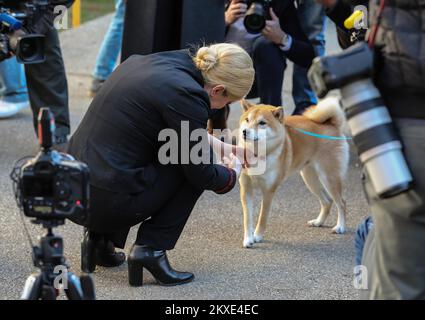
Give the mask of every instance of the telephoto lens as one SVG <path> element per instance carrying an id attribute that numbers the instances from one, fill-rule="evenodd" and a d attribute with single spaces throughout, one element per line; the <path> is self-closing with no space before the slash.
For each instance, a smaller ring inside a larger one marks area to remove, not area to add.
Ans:
<path id="1" fill-rule="evenodd" d="M 386 198 L 394 196 L 409 189 L 412 178 L 402 152 L 402 145 L 393 126 L 392 119 L 381 97 L 379 92 L 370 79 L 366 79 L 352 83 L 341 88 L 342 103 L 345 111 L 349 127 L 359 154 L 360 159 L 364 166 L 376 192 L 382 198 Z"/>
<path id="2" fill-rule="evenodd" d="M 390 114 L 382 99 L 380 93 L 371 80 L 373 68 L 373 54 L 366 43 L 360 43 L 338 54 L 315 59 L 308 75 L 312 87 L 320 98 L 324 96 L 332 89 L 341 88 L 341 101 L 353 139 L 354 144 L 357 148 L 359 156 L 375 191 L 380 198 L 389 198 L 408 190 L 413 180 L 402 151 L 402 145 L 395 130 Z"/>

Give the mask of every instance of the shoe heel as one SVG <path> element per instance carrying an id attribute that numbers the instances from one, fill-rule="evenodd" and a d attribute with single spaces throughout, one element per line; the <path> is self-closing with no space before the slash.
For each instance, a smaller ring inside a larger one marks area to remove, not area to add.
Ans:
<path id="1" fill-rule="evenodd" d="M 128 262 L 128 270 L 129 282 L 130 286 L 139 287 L 143 285 L 143 267 L 140 263 L 129 261 Z"/>

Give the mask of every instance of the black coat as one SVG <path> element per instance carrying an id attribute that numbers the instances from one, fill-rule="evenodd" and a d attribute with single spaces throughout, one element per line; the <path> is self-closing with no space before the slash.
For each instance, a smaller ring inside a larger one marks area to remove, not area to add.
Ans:
<path id="1" fill-rule="evenodd" d="M 91 104 L 80 125 L 70 141 L 69 153 L 89 165 L 91 184 L 98 188 L 114 192 L 129 193 L 138 193 L 148 189 L 156 180 L 156 166 L 158 162 L 158 151 L 165 142 L 158 141 L 160 131 L 167 128 L 174 129 L 180 135 L 181 121 L 189 121 L 189 134 L 198 129 L 205 129 L 211 109 L 208 95 L 203 88 L 203 78 L 201 73 L 195 66 L 187 50 L 181 50 L 143 56 L 135 55 L 128 59 L 115 70 L 102 87 Z M 232 189 L 236 181 L 236 172 L 223 166 L 212 164 L 194 164 L 190 162 L 176 165 L 176 170 L 182 170 L 188 181 L 194 186 L 203 190 L 212 190 L 218 193 L 224 193 Z M 191 150 L 197 142 L 192 140 L 189 145 Z M 208 157 L 212 158 L 212 152 L 208 145 Z"/>
<path id="2" fill-rule="evenodd" d="M 208 44 L 216 42 L 223 42 L 225 26 L 224 17 L 224 0 L 135 0 L 127 0 L 126 13 L 123 39 L 122 56 L 122 62 L 133 54 L 149 54 L 157 52 L 182 49 L 190 47 L 192 45 Z"/>

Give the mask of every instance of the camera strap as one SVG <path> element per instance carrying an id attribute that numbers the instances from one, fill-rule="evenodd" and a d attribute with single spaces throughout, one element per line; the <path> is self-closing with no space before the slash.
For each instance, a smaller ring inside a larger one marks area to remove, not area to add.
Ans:
<path id="1" fill-rule="evenodd" d="M 375 25 L 374 24 L 373 29 L 371 32 L 370 36 L 368 40 L 368 47 L 372 49 L 375 45 L 376 37 L 381 23 L 383 11 L 385 7 L 385 0 L 380 0 L 380 3 L 377 15 L 377 21 Z"/>

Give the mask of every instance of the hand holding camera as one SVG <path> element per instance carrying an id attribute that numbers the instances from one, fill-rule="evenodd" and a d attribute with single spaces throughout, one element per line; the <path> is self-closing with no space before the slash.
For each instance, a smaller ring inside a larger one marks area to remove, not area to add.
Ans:
<path id="1" fill-rule="evenodd" d="M 228 26 L 234 23 L 240 18 L 245 16 L 247 9 L 247 4 L 242 0 L 232 0 L 228 8 L 225 13 L 225 20 L 226 26 Z"/>
<path id="2" fill-rule="evenodd" d="M 277 45 L 283 45 L 285 41 L 284 41 L 286 34 L 281 28 L 279 19 L 276 15 L 272 8 L 270 8 L 270 15 L 272 19 L 266 21 L 266 25 L 262 31 L 263 36 L 269 40 Z"/>

